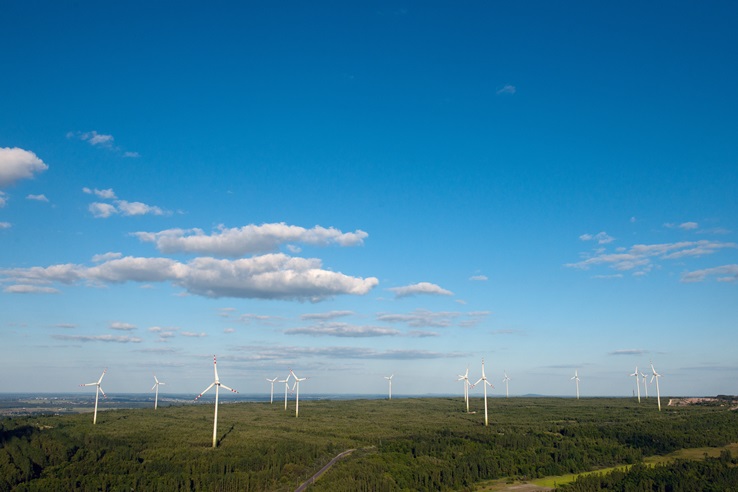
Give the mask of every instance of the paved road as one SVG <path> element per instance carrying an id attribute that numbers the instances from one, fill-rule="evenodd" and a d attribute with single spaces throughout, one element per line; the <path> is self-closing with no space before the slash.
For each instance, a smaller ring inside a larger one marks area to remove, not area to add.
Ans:
<path id="1" fill-rule="evenodd" d="M 315 474 L 305 482 L 298 487 L 294 492 L 302 492 L 306 490 L 309 485 L 313 483 L 324 473 L 337 461 L 342 458 L 352 453 L 356 449 L 349 449 L 339 454 L 332 459 Z"/>

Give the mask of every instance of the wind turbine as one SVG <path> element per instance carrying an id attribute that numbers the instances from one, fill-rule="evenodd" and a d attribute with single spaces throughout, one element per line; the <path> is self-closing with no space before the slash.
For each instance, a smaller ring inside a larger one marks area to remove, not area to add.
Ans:
<path id="1" fill-rule="evenodd" d="M 93 425 L 95 425 L 96 421 L 98 405 L 98 401 L 99 393 L 103 394 L 104 398 L 107 398 L 101 386 L 101 382 L 107 370 L 107 367 L 103 372 L 98 381 L 84 384 L 80 384 L 80 386 L 96 386 L 96 393 L 94 413 L 93 421 Z"/>
<path id="2" fill-rule="evenodd" d="M 290 369 L 290 375 L 294 377 L 295 381 L 294 389 L 295 387 L 296 389 L 296 417 L 298 417 L 299 413 L 299 383 L 302 381 L 306 380 L 308 378 L 298 378 L 294 372 Z"/>
<path id="3" fill-rule="evenodd" d="M 646 400 L 648 398 L 647 383 L 647 375 L 641 372 L 641 375 L 643 379 L 644 388 L 645 392 L 645 396 Z"/>
<path id="4" fill-rule="evenodd" d="M 472 386 L 468 378 L 469 369 L 467 368 L 464 375 L 458 375 L 458 381 L 464 381 L 464 395 L 467 413 L 469 413 L 469 388 Z"/>
<path id="5" fill-rule="evenodd" d="M 485 420 L 485 426 L 488 426 L 488 416 L 487 395 L 487 386 L 488 384 L 491 388 L 495 388 L 487 379 L 484 370 L 484 359 L 482 359 L 482 377 L 473 385 L 475 386 L 483 381 L 484 395 Z"/>
<path id="6" fill-rule="evenodd" d="M 651 361 L 652 376 L 651 381 L 652 384 L 655 378 L 656 382 L 658 408 L 660 412 L 661 410 L 660 398 L 659 385 L 659 378 L 663 376 L 658 373 L 657 373 L 652 363 Z"/>
<path id="7" fill-rule="evenodd" d="M 155 410 L 157 409 L 158 405 L 158 399 L 159 385 L 162 385 L 166 383 L 164 383 L 159 381 L 155 375 L 154 376 L 155 382 L 154 386 L 152 386 L 151 390 L 156 390 L 155 405 Z"/>
<path id="8" fill-rule="evenodd" d="M 639 378 L 639 374 L 637 366 L 636 366 L 634 374 L 630 374 L 631 377 L 635 377 L 636 379 L 637 391 L 638 403 L 642 402 L 641 401 L 640 392 Z"/>
<path id="9" fill-rule="evenodd" d="M 577 399 L 579 399 L 579 382 L 580 380 L 578 376 L 578 371 L 579 370 L 575 369 L 575 375 L 571 378 L 569 379 L 577 381 L 576 382 L 576 389 Z"/>
<path id="10" fill-rule="evenodd" d="M 274 377 L 276 378 L 269 380 L 271 379 L 266 378 L 267 381 L 271 383 L 271 389 L 270 400 L 270 404 L 274 403 L 273 402 L 274 387 L 274 383 L 278 380 L 278 377 Z"/>
<path id="11" fill-rule="evenodd" d="M 509 376 L 507 374 L 505 370 L 504 375 L 503 382 L 505 383 L 506 387 L 506 398 L 509 398 L 509 392 L 508 383 L 510 380 Z"/>
<path id="12" fill-rule="evenodd" d="M 291 376 L 291 374 L 288 374 L 287 378 L 283 380 L 279 380 L 278 382 L 281 383 L 285 383 L 285 390 L 284 407 L 285 412 L 287 409 L 287 393 L 289 389 L 289 385 L 288 383 Z"/>
<path id="13" fill-rule="evenodd" d="M 214 354 L 214 382 L 212 383 L 202 392 L 195 398 L 195 402 L 197 400 L 214 386 L 216 387 L 215 398 L 214 427 L 213 434 L 213 439 L 212 444 L 213 448 L 217 447 L 217 424 L 218 412 L 219 392 L 219 388 L 222 387 L 231 391 L 235 393 L 239 393 L 237 391 L 221 383 L 220 383 L 217 370 L 216 358 Z"/>
<path id="14" fill-rule="evenodd" d="M 389 395 L 388 399 L 391 400 L 392 398 L 392 379 L 394 375 L 393 373 L 392 375 L 388 377 L 384 377 L 387 381 L 388 379 L 389 387 Z"/>

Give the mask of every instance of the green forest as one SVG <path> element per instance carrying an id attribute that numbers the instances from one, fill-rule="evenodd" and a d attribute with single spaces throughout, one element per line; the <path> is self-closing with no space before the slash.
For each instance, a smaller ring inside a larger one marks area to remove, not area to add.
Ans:
<path id="1" fill-rule="evenodd" d="M 576 473 L 623 464 L 635 464 L 628 470 L 582 477 L 562 488 L 567 491 L 608 490 L 705 490 L 686 485 L 707 476 L 724 486 L 713 490 L 738 489 L 736 461 L 727 451 L 719 458 L 648 467 L 639 465 L 645 456 L 666 454 L 683 448 L 716 447 L 738 442 L 738 413 L 720 405 L 695 405 L 657 410 L 654 401 L 638 402 L 623 398 L 566 399 L 562 398 L 490 399 L 490 426 L 483 426 L 483 413 L 466 414 L 462 398 L 412 398 L 390 400 L 300 401 L 300 418 L 295 418 L 293 401 L 288 412 L 281 403 L 224 403 L 219 408 L 217 448 L 212 448 L 213 403 L 142 409 L 100 411 L 94 427 L 91 414 L 5 418 L 0 421 L 0 490 L 161 491 L 293 491 L 343 450 L 356 449 L 309 486 L 310 491 L 361 491 L 474 490 L 477 483 L 493 479 L 525 480 L 538 477 Z M 665 476 L 683 477 L 684 488 L 671 488 L 661 479 Z M 481 399 L 472 399 L 472 409 L 482 410 Z"/>

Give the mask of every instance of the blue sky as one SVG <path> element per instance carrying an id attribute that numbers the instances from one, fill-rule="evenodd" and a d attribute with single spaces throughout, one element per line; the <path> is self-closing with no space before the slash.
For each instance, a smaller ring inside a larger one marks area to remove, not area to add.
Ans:
<path id="1" fill-rule="evenodd" d="M 301 392 L 379 393 L 387 390 L 383 377 L 394 373 L 394 394 L 464 393 L 457 373 L 479 378 L 482 357 L 496 394 L 504 394 L 503 370 L 510 374 L 510 394 L 573 395 L 576 368 L 582 395 L 632 395 L 634 367 L 645 372 L 653 359 L 664 395 L 736 394 L 738 333 L 738 66 L 738 7 L 734 2 L 598 3 L 390 2 L 356 5 L 352 2 L 286 2 L 278 6 L 182 2 L 125 2 L 14 2 L 3 6 L 0 27 L 4 74 L 0 79 L 0 315 L 0 391 L 71 392 L 109 368 L 103 386 L 108 393 L 148 391 L 156 373 L 168 392 L 196 394 L 211 382 L 211 357 L 218 355 L 221 380 L 243 393 L 269 392 L 265 378 L 285 377 L 289 368 L 309 378 Z"/>

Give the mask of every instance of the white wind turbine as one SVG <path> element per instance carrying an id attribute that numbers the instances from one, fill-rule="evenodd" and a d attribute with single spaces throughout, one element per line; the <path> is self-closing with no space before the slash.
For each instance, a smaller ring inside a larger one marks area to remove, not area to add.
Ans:
<path id="1" fill-rule="evenodd" d="M 214 382 L 212 383 L 202 392 L 195 398 L 195 402 L 197 400 L 214 386 L 216 387 L 215 399 L 214 425 L 212 446 L 217 448 L 217 424 L 218 412 L 219 392 L 219 388 L 222 387 L 231 391 L 235 393 L 239 393 L 237 391 L 221 383 L 220 383 L 217 370 L 216 358 L 214 355 Z"/>
<path id="2" fill-rule="evenodd" d="M 277 381 L 280 383 L 285 383 L 284 404 L 284 409 L 286 412 L 287 408 L 287 394 L 289 389 L 289 385 L 288 383 L 291 376 L 289 373 L 286 379 Z"/>
<path id="3" fill-rule="evenodd" d="M 485 422 L 485 426 L 488 426 L 488 416 L 487 395 L 487 386 L 488 384 L 491 388 L 495 388 L 487 379 L 484 370 L 484 359 L 482 359 L 482 377 L 473 385 L 475 386 L 483 381 L 484 395 Z"/>
<path id="4" fill-rule="evenodd" d="M 636 381 L 638 402 L 640 403 L 641 402 L 640 389 L 639 378 L 639 374 L 637 366 L 636 366 L 634 374 L 630 374 L 631 377 L 635 377 Z"/>
<path id="5" fill-rule="evenodd" d="M 504 371 L 504 375 L 503 382 L 505 383 L 506 387 L 506 398 L 509 398 L 509 389 L 508 384 L 511 379 L 509 377 L 506 372 L 507 371 Z"/>
<path id="6" fill-rule="evenodd" d="M 658 408 L 660 412 L 661 410 L 660 398 L 659 383 L 659 378 L 663 376 L 658 373 L 657 373 L 652 363 L 651 361 L 652 376 L 651 381 L 652 384 L 655 378 L 656 382 Z"/>
<path id="7" fill-rule="evenodd" d="M 576 382 L 576 391 L 577 399 L 579 399 L 579 382 L 580 380 L 578 376 L 578 371 L 579 370 L 575 369 L 575 375 L 571 378 L 569 379 L 577 381 Z"/>
<path id="8" fill-rule="evenodd" d="M 152 386 L 151 390 L 156 390 L 155 403 L 155 410 L 157 409 L 158 405 L 158 399 L 159 385 L 163 385 L 166 383 L 160 382 L 157 378 L 155 374 L 154 376 L 155 382 L 154 386 Z"/>
<path id="9" fill-rule="evenodd" d="M 94 411 L 93 424 L 94 426 L 96 423 L 97 412 L 98 406 L 98 401 L 99 393 L 102 393 L 105 398 L 106 396 L 101 386 L 101 382 L 107 370 L 107 367 L 103 372 L 98 381 L 84 384 L 80 384 L 80 386 L 96 386 L 96 394 Z"/>
<path id="10" fill-rule="evenodd" d="M 306 380 L 308 378 L 298 378 L 296 374 L 290 369 L 290 374 L 293 378 L 294 376 L 295 382 L 294 389 L 296 389 L 296 415 L 294 416 L 298 417 L 299 413 L 299 383 L 302 381 Z"/>
<path id="11" fill-rule="evenodd" d="M 270 404 L 274 403 L 273 402 L 274 388 L 274 383 L 277 382 L 278 378 L 279 377 L 274 377 L 276 378 L 269 380 L 271 379 L 266 378 L 267 381 L 271 383 L 271 389 L 270 400 Z"/>
<path id="12" fill-rule="evenodd" d="M 388 399 L 391 400 L 392 398 L 392 379 L 394 375 L 393 373 L 392 375 L 388 377 L 384 377 L 387 381 L 388 379 L 389 389 L 389 395 Z"/>
<path id="13" fill-rule="evenodd" d="M 647 383 L 647 376 L 646 374 L 641 372 L 641 375 L 643 379 L 644 389 L 645 393 L 645 397 L 646 399 L 648 398 Z"/>
<path id="14" fill-rule="evenodd" d="M 464 375 L 458 375 L 457 381 L 464 381 L 464 395 L 467 413 L 469 413 L 469 389 L 472 385 L 468 378 L 469 369 L 467 368 Z"/>

